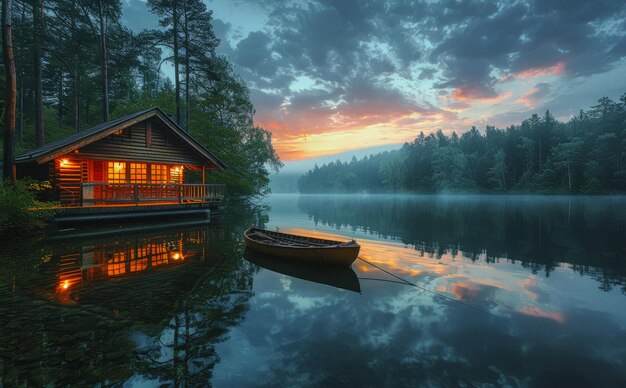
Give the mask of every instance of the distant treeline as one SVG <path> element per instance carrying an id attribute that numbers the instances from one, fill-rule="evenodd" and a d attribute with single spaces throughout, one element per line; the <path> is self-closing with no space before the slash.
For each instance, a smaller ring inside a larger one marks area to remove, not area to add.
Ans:
<path id="1" fill-rule="evenodd" d="M 474 127 L 460 136 L 455 133 L 448 137 L 441 131 L 428 135 L 422 133 L 411 143 L 405 143 L 401 149 L 377 154 L 344 163 L 337 161 L 310 170 L 298 180 L 298 187 L 301 193 L 408 192 L 526 192 L 549 193 L 609 193 L 626 192 L 626 93 L 616 102 L 604 96 L 589 111 L 582 111 L 566 123 L 561 123 L 548 111 L 541 117 L 535 114 L 520 124 L 503 129 L 487 126 L 483 134 Z"/>

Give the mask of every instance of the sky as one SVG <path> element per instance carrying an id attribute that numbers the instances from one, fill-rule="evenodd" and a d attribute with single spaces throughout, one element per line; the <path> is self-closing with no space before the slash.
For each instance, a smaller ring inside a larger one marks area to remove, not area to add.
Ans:
<path id="1" fill-rule="evenodd" d="M 213 28 L 221 42 L 217 52 L 228 57 L 247 84 L 256 110 L 255 123 L 272 132 L 274 146 L 282 160 L 291 161 L 326 156 L 353 150 L 412 141 L 422 131 L 428 133 L 441 129 L 448 134 L 493 125 L 502 128 L 549 109 L 559 120 L 567 120 L 581 109 L 587 109 L 603 96 L 617 99 L 626 92 L 626 2 L 619 0 L 436 1 L 432 0 L 399 1 L 359 0 L 274 1 L 266 0 L 204 0 L 214 16 Z M 125 0 L 124 18 L 136 26 L 156 27 L 156 18 L 149 14 L 142 0 Z"/>

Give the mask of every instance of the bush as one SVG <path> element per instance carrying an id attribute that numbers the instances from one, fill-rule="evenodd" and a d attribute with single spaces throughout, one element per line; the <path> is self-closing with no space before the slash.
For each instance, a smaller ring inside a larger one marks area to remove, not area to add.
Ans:
<path id="1" fill-rule="evenodd" d="M 19 235 L 26 235 L 41 230 L 45 227 L 45 221 L 54 216 L 57 203 L 42 202 L 37 199 L 38 194 L 51 188 L 50 183 L 46 181 L 42 182 L 30 180 L 19 180 L 15 182 L 6 181 L 0 185 L 0 236 Z"/>

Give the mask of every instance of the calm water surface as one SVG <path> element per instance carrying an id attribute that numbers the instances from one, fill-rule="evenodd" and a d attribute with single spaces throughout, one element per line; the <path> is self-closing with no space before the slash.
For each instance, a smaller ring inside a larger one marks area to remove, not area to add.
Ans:
<path id="1" fill-rule="evenodd" d="M 62 241 L 2 242 L 0 257 L 0 386 L 110 385 L 139 386 L 161 385 L 268 386 L 449 386 L 453 385 L 566 386 L 626 386 L 626 198 L 610 197 L 358 196 L 320 196 L 270 195 L 266 207 L 238 207 L 203 227 L 100 238 L 85 238 Z M 241 235 L 249 224 L 316 236 L 357 239 L 363 248 L 351 271 L 318 271 L 266 261 L 245 253 Z"/>

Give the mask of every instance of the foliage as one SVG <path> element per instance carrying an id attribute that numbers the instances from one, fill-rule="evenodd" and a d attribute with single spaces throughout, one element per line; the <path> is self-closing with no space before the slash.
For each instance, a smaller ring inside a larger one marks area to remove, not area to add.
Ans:
<path id="1" fill-rule="evenodd" d="M 488 125 L 483 134 L 474 127 L 459 137 L 454 133 L 448 137 L 441 131 L 427 136 L 422 132 L 412 143 L 407 143 L 399 150 L 377 154 L 347 163 L 338 161 L 314 168 L 301 177 L 298 183 L 299 190 L 304 193 L 337 192 L 524 192 L 551 193 L 622 193 L 626 191 L 626 93 L 618 103 L 604 97 L 587 112 L 583 111 L 566 123 L 558 122 L 548 110 L 542 118 L 535 114 L 518 126 L 514 125 L 502 130 Z"/>
<path id="2" fill-rule="evenodd" d="M 6 181 L 0 185 L 0 236 L 19 235 L 25 235 L 41 229 L 45 226 L 45 221 L 54 215 L 54 208 L 57 204 L 48 202 L 44 203 L 37 200 L 37 194 L 45 191 L 51 189 L 50 182 L 38 182 L 30 180 L 18 180 L 14 182 Z"/>
<path id="3" fill-rule="evenodd" d="M 121 0 L 87 2 L 80 0 L 44 1 L 44 34 L 34 34 L 32 2 L 17 0 L 13 9 L 16 60 L 18 84 L 17 140 L 16 149 L 18 154 L 35 147 L 35 135 L 33 45 L 39 38 L 42 49 L 45 141 L 50 142 L 102 122 L 103 113 L 103 50 L 106 49 L 110 119 L 156 105 L 174 116 L 184 113 L 178 123 L 227 164 L 228 170 L 209 173 L 209 182 L 226 183 L 230 195 L 251 196 L 268 192 L 269 172 L 282 166 L 272 146 L 270 133 L 254 125 L 254 111 L 245 82 L 236 74 L 228 60 L 214 53 L 219 41 L 213 32 L 211 12 L 201 0 L 149 0 L 149 8 L 160 18 L 161 30 L 148 30 L 135 34 L 121 24 Z M 176 61 L 181 73 L 172 80 L 161 73 L 161 64 Z M 106 32 L 106 48 L 102 48 L 102 31 Z M 178 49 L 174 58 L 174 34 L 176 34 Z M 0 84 L 1 95 L 5 84 Z"/>

